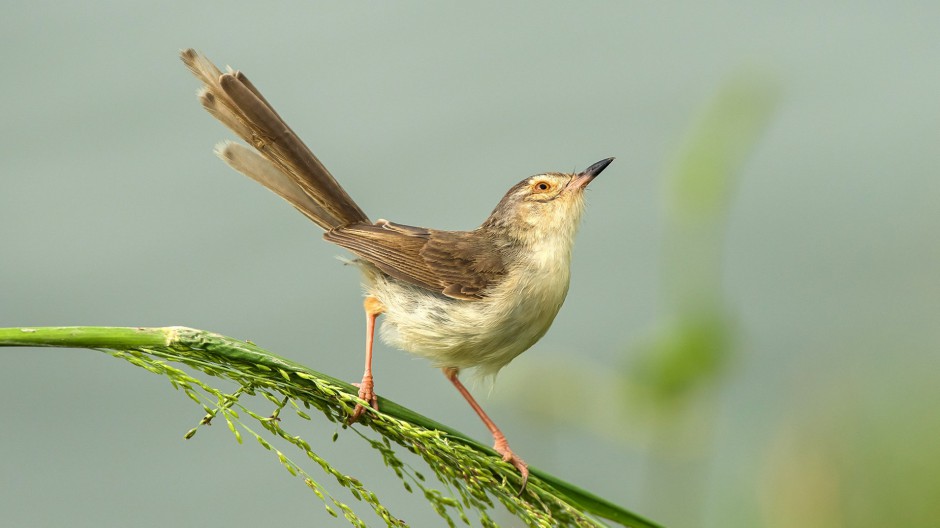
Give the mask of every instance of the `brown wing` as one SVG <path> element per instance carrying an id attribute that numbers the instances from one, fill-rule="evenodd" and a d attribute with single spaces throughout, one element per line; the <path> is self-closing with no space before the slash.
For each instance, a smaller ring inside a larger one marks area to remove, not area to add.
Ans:
<path id="1" fill-rule="evenodd" d="M 360 223 L 331 230 L 325 234 L 324 238 L 351 251 L 361 258 L 371 263 L 390 276 L 457 299 L 476 300 L 483 298 L 485 289 L 505 273 L 502 257 L 498 247 L 476 232 L 457 232 L 433 230 L 380 221 L 376 225 Z"/>

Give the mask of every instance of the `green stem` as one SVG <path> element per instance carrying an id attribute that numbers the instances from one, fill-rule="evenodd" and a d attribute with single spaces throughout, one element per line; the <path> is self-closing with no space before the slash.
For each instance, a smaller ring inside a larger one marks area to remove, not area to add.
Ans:
<path id="1" fill-rule="evenodd" d="M 124 327 L 24 327 L 20 328 L 0 328 L 0 346 L 57 347 L 121 350 L 147 348 L 170 348 L 182 352 L 189 350 L 208 350 L 231 361 L 252 363 L 275 369 L 299 373 L 323 380 L 354 396 L 358 394 L 358 389 L 350 384 L 270 353 L 252 343 L 241 341 L 217 334 L 183 327 L 142 328 Z M 531 473 L 554 488 L 568 499 L 588 512 L 624 525 L 639 528 L 654 528 L 658 525 L 589 492 L 536 468 L 530 468 Z M 441 431 L 478 451 L 496 455 L 495 451 L 458 431 L 387 399 L 379 398 L 382 413 L 423 428 Z"/>

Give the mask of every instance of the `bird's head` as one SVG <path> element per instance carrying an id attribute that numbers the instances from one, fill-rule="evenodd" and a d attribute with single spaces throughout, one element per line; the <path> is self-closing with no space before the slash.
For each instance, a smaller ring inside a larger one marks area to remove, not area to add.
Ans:
<path id="1" fill-rule="evenodd" d="M 523 243 L 539 243 L 549 239 L 561 238 L 571 241 L 577 231 L 584 205 L 584 191 L 588 184 L 612 162 L 615 158 L 608 158 L 592 165 L 580 173 L 548 173 L 532 176 L 523 180 L 511 188 L 502 199 L 481 227 L 499 231 Z"/>

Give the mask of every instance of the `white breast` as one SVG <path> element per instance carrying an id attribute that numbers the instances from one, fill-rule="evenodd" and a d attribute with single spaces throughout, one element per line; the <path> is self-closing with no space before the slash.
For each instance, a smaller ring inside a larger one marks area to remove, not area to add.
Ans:
<path id="1" fill-rule="evenodd" d="M 381 332 L 383 340 L 390 345 L 429 359 L 438 367 L 475 368 L 483 376 L 494 375 L 514 358 L 537 342 L 548 330 L 565 299 L 569 286 L 570 241 L 553 239 L 520 256 L 501 282 L 480 301 L 457 300 L 381 275 L 367 277 L 366 292 L 380 299 L 386 306 Z"/>

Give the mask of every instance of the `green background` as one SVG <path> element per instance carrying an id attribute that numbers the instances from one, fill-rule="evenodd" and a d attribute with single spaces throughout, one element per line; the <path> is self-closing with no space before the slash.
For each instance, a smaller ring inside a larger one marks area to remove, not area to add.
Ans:
<path id="1" fill-rule="evenodd" d="M 940 388 L 940 247 L 937 243 L 940 220 L 940 3 L 928 2 L 650 4 L 646 3 L 408 3 L 39 2 L 4 6 L 0 27 L 0 326 L 78 325 L 191 326 L 243 338 L 343 379 L 361 376 L 363 321 L 357 274 L 333 258 L 344 251 L 319 240 L 319 230 L 277 197 L 224 166 L 211 152 L 214 143 L 230 136 L 195 101 L 196 83 L 176 57 L 181 48 L 196 47 L 218 63 L 243 69 L 371 217 L 445 229 L 476 227 L 511 185 L 534 172 L 579 170 L 608 155 L 618 158 L 591 186 L 584 223 L 576 245 L 569 297 L 548 336 L 503 371 L 492 391 L 482 383 L 473 388 L 520 455 L 533 464 L 669 526 L 926 526 L 940 522 Z M 340 525 L 261 448 L 236 445 L 222 425 L 182 441 L 202 413 L 162 379 L 101 354 L 71 350 L 3 349 L 0 358 L 0 526 Z M 691 128 L 724 84 L 742 73 L 765 81 L 777 104 L 738 173 L 717 237 L 720 282 L 709 284 L 727 321 L 714 369 L 679 356 L 692 388 L 664 395 L 656 380 L 636 377 L 681 330 L 671 283 L 700 269 L 696 258 L 669 262 L 667 179 Z M 487 432 L 442 375 L 425 362 L 380 345 L 376 362 L 377 392 L 486 441 Z M 416 527 L 441 522 L 419 497 L 409 495 L 360 442 L 329 442 L 334 426 L 316 420 L 303 435 L 326 456 L 385 494 L 387 505 Z"/>

